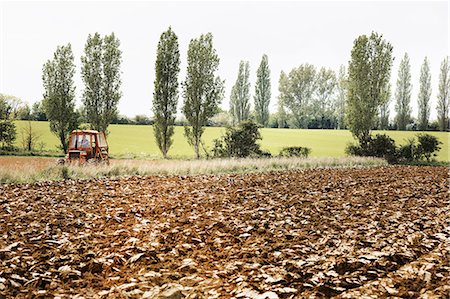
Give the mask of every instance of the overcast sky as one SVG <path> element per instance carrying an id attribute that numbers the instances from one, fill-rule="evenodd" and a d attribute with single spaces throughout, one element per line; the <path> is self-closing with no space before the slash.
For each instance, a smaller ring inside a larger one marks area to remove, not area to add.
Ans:
<path id="1" fill-rule="evenodd" d="M 432 78 L 432 118 L 436 117 L 435 108 L 440 64 L 449 51 L 449 1 L 353 1 L 349 2 L 339 1 L 199 1 L 122 2 L 112 1 L 91 2 L 81 1 L 70 2 L 10 1 L 0 1 L 0 93 L 12 94 L 31 104 L 42 99 L 42 66 L 52 56 L 58 45 L 72 44 L 77 69 L 75 74 L 77 104 L 81 104 L 82 84 L 80 76 L 80 59 L 88 34 L 98 32 L 105 35 L 114 32 L 120 40 L 123 53 L 122 74 L 122 98 L 119 105 L 120 113 L 130 116 L 138 114 L 151 114 L 151 105 L 157 44 L 161 33 L 171 26 L 179 38 L 181 61 L 180 81 L 185 77 L 187 50 L 189 41 L 203 33 L 211 32 L 214 37 L 213 43 L 220 58 L 219 74 L 225 81 L 226 92 L 222 107 L 228 110 L 230 90 L 236 79 L 239 60 L 250 61 L 252 90 L 253 95 L 257 68 L 264 53 L 268 55 L 272 82 L 271 110 L 275 112 L 278 93 L 278 81 L 281 70 L 287 72 L 303 63 L 310 63 L 318 67 L 324 66 L 338 71 L 340 64 L 348 65 L 353 41 L 357 36 L 375 31 L 382 34 L 393 45 L 395 58 L 391 78 L 394 95 L 398 64 L 406 51 L 410 55 L 413 89 L 412 98 L 413 116 L 417 116 L 417 101 L 420 67 L 426 55 L 430 61 Z M 391 112 L 395 105 L 392 99 Z"/>

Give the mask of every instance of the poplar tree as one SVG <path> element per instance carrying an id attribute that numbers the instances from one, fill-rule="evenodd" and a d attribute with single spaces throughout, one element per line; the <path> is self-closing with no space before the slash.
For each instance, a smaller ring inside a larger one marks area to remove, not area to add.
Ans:
<path id="1" fill-rule="evenodd" d="M 419 130 L 427 130 L 429 121 L 430 112 L 430 108 L 431 86 L 431 75 L 428 61 L 426 56 L 421 68 L 420 79 L 420 87 L 418 99 L 418 124 Z"/>
<path id="2" fill-rule="evenodd" d="M 277 112 L 277 127 L 280 128 L 286 128 L 288 124 L 287 123 L 287 117 L 286 112 L 284 106 L 283 100 L 280 98 L 278 99 Z"/>
<path id="3" fill-rule="evenodd" d="M 322 129 L 327 127 L 326 121 L 332 118 L 332 111 L 334 107 L 334 102 L 333 102 L 335 94 L 337 82 L 336 76 L 333 70 L 322 67 L 317 74 L 316 79 L 316 87 L 314 101 L 315 118 L 318 120 Z"/>
<path id="4" fill-rule="evenodd" d="M 82 65 L 81 72 L 83 81 L 85 85 L 83 93 L 82 100 L 86 110 L 87 120 L 90 124 L 92 129 L 106 132 L 109 125 L 117 113 L 117 106 L 122 94 L 120 90 L 121 80 L 120 64 L 122 60 L 119 40 L 113 33 L 102 38 L 99 33 L 95 33 L 93 36 L 89 35 L 85 45 L 84 54 L 81 58 Z"/>
<path id="5" fill-rule="evenodd" d="M 358 139 L 361 146 L 366 146 L 370 139 L 370 131 L 376 124 L 379 108 L 384 102 L 385 98 L 383 94 L 389 83 L 390 74 L 392 63 L 392 47 L 390 43 L 383 39 L 382 35 L 373 32 L 369 37 L 365 35 L 360 36 L 354 41 L 354 45 L 351 54 L 351 60 L 349 64 L 348 85 L 348 92 L 346 104 L 346 121 L 352 134 Z"/>
<path id="6" fill-rule="evenodd" d="M 396 88 L 396 92 L 395 96 L 396 100 L 396 121 L 398 130 L 406 130 L 406 125 L 410 122 L 411 116 L 411 109 L 410 105 L 411 97 L 411 92 L 412 88 L 409 58 L 406 52 L 403 58 L 400 63 Z"/>
<path id="7" fill-rule="evenodd" d="M 218 112 L 219 105 L 223 98 L 224 82 L 216 74 L 219 64 L 219 58 L 213 46 L 213 37 L 211 33 L 208 33 L 190 41 L 188 52 L 188 62 L 186 78 L 182 85 L 184 101 L 182 111 L 188 123 L 185 127 L 185 135 L 190 145 L 194 147 L 196 158 L 200 158 L 201 137 L 208 120 Z"/>
<path id="8" fill-rule="evenodd" d="M 58 46 L 54 54 L 53 59 L 49 60 L 44 64 L 42 77 L 44 90 L 44 102 L 45 112 L 50 123 L 50 131 L 57 136 L 59 140 L 61 149 L 67 154 L 69 137 L 72 130 L 77 127 L 77 116 L 75 112 L 75 89 L 73 77 L 75 72 L 74 58 L 70 44 L 63 46 Z"/>
<path id="9" fill-rule="evenodd" d="M 448 56 L 441 62 L 440 73 L 438 91 L 438 100 L 437 109 L 439 126 L 441 131 L 445 131 L 448 129 L 449 121 L 449 115 L 450 81 L 450 66 L 448 62 Z"/>
<path id="10" fill-rule="evenodd" d="M 178 38 L 170 26 L 167 31 L 162 33 L 158 44 L 156 61 L 155 66 L 155 75 L 153 99 L 153 110 L 155 121 L 153 128 L 157 145 L 165 158 L 167 158 L 167 154 L 173 142 L 172 138 L 174 133 L 174 124 L 178 100 L 178 79 L 180 60 Z"/>
<path id="11" fill-rule="evenodd" d="M 230 113 L 232 117 L 232 121 L 233 125 L 239 124 L 241 122 L 249 119 L 250 105 L 250 88 L 249 77 L 250 71 L 248 62 L 240 61 L 237 79 L 232 89 L 230 99 Z"/>
<path id="12" fill-rule="evenodd" d="M 391 100 L 391 84 L 388 84 L 384 90 L 383 88 L 382 95 L 382 103 L 380 106 L 380 113 L 379 117 L 380 117 L 379 129 L 383 130 L 387 130 L 389 126 L 389 116 L 390 112 L 389 107 Z"/>
<path id="13" fill-rule="evenodd" d="M 339 71 L 337 82 L 337 93 L 335 107 L 335 113 L 337 121 L 337 128 L 340 129 L 344 129 L 345 127 L 345 105 L 347 93 L 347 79 L 346 70 L 344 65 L 341 65 Z"/>
<path id="14" fill-rule="evenodd" d="M 270 71 L 268 63 L 268 58 L 266 54 L 264 54 L 261 61 L 260 65 L 257 71 L 257 80 L 255 86 L 255 92 L 254 99 L 256 122 L 264 127 L 268 127 L 269 118 L 269 106 L 271 98 L 271 88 Z"/>

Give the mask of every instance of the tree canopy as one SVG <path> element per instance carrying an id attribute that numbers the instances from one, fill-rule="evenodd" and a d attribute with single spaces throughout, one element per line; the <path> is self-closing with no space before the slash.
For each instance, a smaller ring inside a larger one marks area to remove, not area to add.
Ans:
<path id="1" fill-rule="evenodd" d="M 439 127 L 441 131 L 446 131 L 449 127 L 449 112 L 450 90 L 450 65 L 447 56 L 441 63 L 439 80 L 438 93 L 438 100 L 437 109 L 438 115 Z"/>
<path id="2" fill-rule="evenodd" d="M 386 101 L 386 97 L 383 95 L 387 89 L 389 82 L 393 58 L 392 53 L 393 48 L 390 43 L 383 39 L 382 35 L 372 32 L 371 36 L 361 35 L 355 40 L 351 54 L 348 71 L 348 91 L 346 105 L 346 120 L 350 130 L 354 136 L 358 139 L 361 145 L 365 145 L 370 139 L 370 131 L 375 125 L 379 108 Z"/>
<path id="3" fill-rule="evenodd" d="M 219 58 L 213 46 L 213 37 L 211 33 L 206 34 L 202 34 L 199 38 L 190 40 L 188 54 L 188 62 L 186 78 L 182 85 L 184 101 L 182 110 L 187 122 L 185 129 L 185 135 L 189 144 L 193 146 L 196 154 L 197 159 L 200 158 L 201 137 L 204 131 L 204 127 L 209 119 L 217 113 L 223 97 L 224 83 L 216 74 L 219 64 Z"/>
<path id="4" fill-rule="evenodd" d="M 178 100 L 178 76 L 180 69 L 180 56 L 179 51 L 178 38 L 170 27 L 167 31 L 162 33 L 158 44 L 156 61 L 155 66 L 155 75 L 153 99 L 153 110 L 155 122 L 153 126 L 156 142 L 165 159 L 172 144 L 172 137 L 174 133 L 174 126 Z"/>
<path id="5" fill-rule="evenodd" d="M 268 127 L 269 117 L 269 106 L 271 98 L 271 86 L 270 71 L 268 63 L 268 55 L 264 54 L 261 61 L 260 65 L 257 71 L 257 80 L 255 86 L 255 93 L 254 98 L 255 112 L 256 122 L 264 127 Z"/>
<path id="6" fill-rule="evenodd" d="M 396 101 L 396 106 L 395 106 L 397 114 L 396 116 L 397 128 L 400 130 L 405 130 L 411 119 L 411 108 L 410 104 L 411 100 L 411 91 L 412 89 L 409 57 L 406 52 L 403 58 L 400 63 L 398 74 L 396 91 L 395 95 Z"/>
<path id="7" fill-rule="evenodd" d="M 82 67 L 81 72 L 83 81 L 85 85 L 82 98 L 86 111 L 87 120 L 90 124 L 92 129 L 106 132 L 109 125 L 117 113 L 117 106 L 122 94 L 120 90 L 121 80 L 121 76 L 120 67 L 122 59 L 122 53 L 120 49 L 120 40 L 112 33 L 102 38 L 98 32 L 93 35 L 89 35 L 84 50 L 84 56 L 81 57 Z"/>
<path id="8" fill-rule="evenodd" d="M 289 109 L 293 116 L 296 124 L 299 127 L 305 127 L 307 122 L 307 118 L 310 108 L 310 103 L 316 89 L 316 71 L 314 66 L 310 64 L 303 64 L 298 67 L 291 70 L 287 76 L 284 72 L 281 72 L 279 83 L 279 96 L 284 108 Z"/>
<path id="9" fill-rule="evenodd" d="M 238 75 L 235 83 L 232 88 L 230 99 L 230 112 L 232 119 L 234 125 L 238 124 L 243 121 L 249 119 L 250 109 L 250 86 L 249 77 L 250 73 L 249 62 L 241 61 L 239 65 Z"/>
<path id="10" fill-rule="evenodd" d="M 65 153 L 67 152 L 69 135 L 71 131 L 77 127 L 77 116 L 75 112 L 75 92 L 74 79 L 75 69 L 74 58 L 70 44 L 63 46 L 58 46 L 53 58 L 45 63 L 43 69 L 43 76 L 42 76 L 44 88 L 44 102 L 45 112 L 50 122 L 50 129 L 59 139 L 61 146 Z"/>
<path id="11" fill-rule="evenodd" d="M 420 130 L 427 130 L 428 126 L 430 114 L 430 109 L 431 87 L 431 75 L 428 60 L 426 56 L 421 68 L 420 79 L 420 87 L 418 99 L 418 105 L 419 109 L 418 118 L 418 126 Z"/>

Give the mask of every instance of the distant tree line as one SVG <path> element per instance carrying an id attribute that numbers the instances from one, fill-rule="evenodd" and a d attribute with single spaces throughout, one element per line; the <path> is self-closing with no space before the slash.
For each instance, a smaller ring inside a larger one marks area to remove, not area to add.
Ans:
<path id="1" fill-rule="evenodd" d="M 374 129 L 421 130 L 438 130 L 445 131 L 449 129 L 450 68 L 447 56 L 441 63 L 436 109 L 438 118 L 434 123 L 430 121 L 431 76 L 428 58 L 424 58 L 421 70 L 417 100 L 419 110 L 416 118 L 411 115 L 412 86 L 409 57 L 406 52 L 401 60 L 394 93 L 389 84 L 393 59 L 392 54 L 393 46 L 374 31 L 370 36 L 362 35 L 355 39 L 348 67 L 341 66 L 337 73 L 331 69 L 305 63 L 286 72 L 282 70 L 278 82 L 279 93 L 276 113 L 269 114 L 269 107 L 271 100 L 271 77 L 268 56 L 264 54 L 257 70 L 253 96 L 251 83 L 249 79 L 251 71 L 249 62 L 244 60 L 239 63 L 237 76 L 230 93 L 230 107 L 228 111 L 219 109 L 224 96 L 224 81 L 217 75 L 220 59 L 213 45 L 212 33 L 203 34 L 191 40 L 188 47 L 186 77 L 182 82 L 179 78 L 180 60 L 178 37 L 170 27 L 160 35 L 156 56 L 154 89 L 152 103 L 153 118 L 140 114 L 132 118 L 120 115 L 117 108 L 121 95 L 121 59 L 120 40 L 113 34 L 102 36 L 97 33 L 88 36 L 81 60 L 81 77 L 84 84 L 81 107 L 75 108 L 75 88 L 74 84 L 75 64 L 71 45 L 58 46 L 52 58 L 44 64 L 42 77 L 45 92 L 42 101 L 34 103 L 31 108 L 16 98 L 14 113 L 1 114 L 3 126 L 0 136 L 7 136 L 7 119 L 48 120 L 52 132 L 59 137 L 63 151 L 67 150 L 67 139 L 71 130 L 85 123 L 91 128 L 107 132 L 109 124 L 154 124 L 154 137 L 164 157 L 167 156 L 173 141 L 174 125 L 183 125 L 186 138 L 199 158 L 203 147 L 202 136 L 205 126 L 236 126 L 245 121 L 253 121 L 262 127 L 325 129 L 349 129 L 362 145 L 370 139 L 370 131 Z M 390 117 L 389 105 L 395 100 L 395 118 Z M 183 100 L 181 111 L 177 111 L 180 93 Z M 10 142 L 11 137 L 1 137 L 0 142 Z M 7 102 L 4 95 L 1 102 Z"/>

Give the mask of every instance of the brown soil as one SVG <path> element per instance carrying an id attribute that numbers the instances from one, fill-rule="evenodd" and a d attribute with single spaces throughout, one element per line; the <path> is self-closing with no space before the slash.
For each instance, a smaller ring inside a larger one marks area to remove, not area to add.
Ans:
<path id="1" fill-rule="evenodd" d="M 447 298 L 450 294 L 450 227 L 449 174 L 447 168 L 427 167 L 382 167 L 367 169 L 328 169 L 260 174 L 177 177 L 154 176 L 38 183 L 27 185 L 0 185 L 0 298 L 62 297 L 77 296 L 87 298 L 208 298 L 306 298 L 310 297 L 376 298 L 394 296 L 405 298 L 424 296 L 431 298 Z"/>

